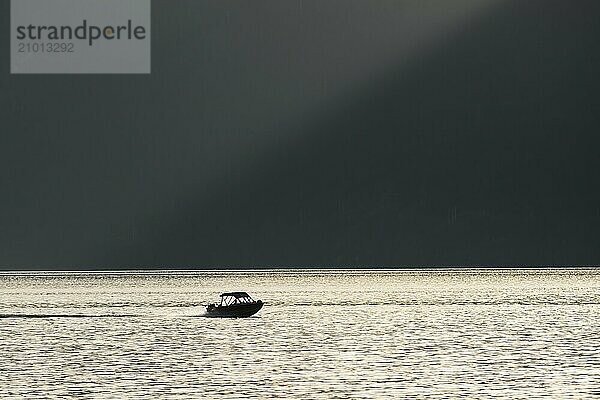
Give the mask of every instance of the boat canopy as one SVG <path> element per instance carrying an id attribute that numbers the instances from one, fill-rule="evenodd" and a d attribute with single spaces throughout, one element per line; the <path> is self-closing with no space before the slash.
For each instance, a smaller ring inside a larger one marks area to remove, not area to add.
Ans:
<path id="1" fill-rule="evenodd" d="M 241 298 L 250 297 L 250 296 L 248 293 L 244 292 L 230 292 L 228 293 L 224 293 L 219 296 L 222 297 L 233 297 L 237 299 Z"/>
<path id="2" fill-rule="evenodd" d="M 229 293 L 224 293 L 220 295 L 221 300 L 220 302 L 220 306 L 228 306 L 236 304 L 251 304 L 255 302 L 249 294 L 245 292 L 227 292 Z"/>

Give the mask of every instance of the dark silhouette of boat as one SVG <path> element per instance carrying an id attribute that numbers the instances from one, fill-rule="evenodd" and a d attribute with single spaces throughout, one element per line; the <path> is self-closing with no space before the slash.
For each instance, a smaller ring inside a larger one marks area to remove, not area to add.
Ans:
<path id="1" fill-rule="evenodd" d="M 209 304 L 206 309 L 206 316 L 211 317 L 234 318 L 250 317 L 258 312 L 263 306 L 263 302 L 260 300 L 255 301 L 247 292 L 229 292 L 220 295 L 220 304 Z"/>

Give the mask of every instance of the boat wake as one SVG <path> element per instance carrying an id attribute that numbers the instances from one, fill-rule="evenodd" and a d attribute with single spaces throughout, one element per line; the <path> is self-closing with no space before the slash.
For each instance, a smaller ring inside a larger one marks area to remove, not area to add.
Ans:
<path id="1" fill-rule="evenodd" d="M 139 317 L 142 315 L 126 314 L 101 314 L 97 315 L 91 314 L 30 314 L 0 314 L 0 319 L 12 319 L 21 318 L 25 319 L 30 318 L 36 318 L 40 319 L 51 318 L 120 318 L 135 317 Z"/>

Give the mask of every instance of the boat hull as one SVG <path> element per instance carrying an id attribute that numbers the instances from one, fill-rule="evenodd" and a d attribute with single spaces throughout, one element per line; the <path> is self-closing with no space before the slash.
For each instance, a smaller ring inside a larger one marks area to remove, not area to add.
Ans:
<path id="1" fill-rule="evenodd" d="M 247 304 L 236 304 L 228 306 L 216 306 L 207 308 L 206 313 L 206 317 L 225 318 L 242 318 L 249 317 L 257 313 L 263 306 L 263 302 L 259 300 L 258 302 Z"/>

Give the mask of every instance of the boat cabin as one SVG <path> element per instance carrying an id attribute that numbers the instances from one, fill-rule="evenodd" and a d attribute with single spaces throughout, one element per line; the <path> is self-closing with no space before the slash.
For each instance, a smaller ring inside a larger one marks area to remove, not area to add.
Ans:
<path id="1" fill-rule="evenodd" d="M 219 306 L 229 306 L 237 304 L 251 304 L 256 303 L 247 292 L 230 292 L 228 293 L 224 293 L 220 295 L 221 300 Z"/>

